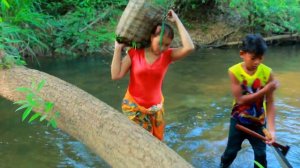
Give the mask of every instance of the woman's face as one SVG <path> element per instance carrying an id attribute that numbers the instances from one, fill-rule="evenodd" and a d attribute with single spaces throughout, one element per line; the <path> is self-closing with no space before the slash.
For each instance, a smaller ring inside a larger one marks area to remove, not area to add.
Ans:
<path id="1" fill-rule="evenodd" d="M 166 35 L 168 34 L 165 34 L 162 39 L 162 43 L 160 43 L 160 35 L 154 36 L 153 34 L 151 37 L 151 48 L 153 52 L 155 55 L 159 55 L 170 47 L 172 40 L 171 38 Z"/>

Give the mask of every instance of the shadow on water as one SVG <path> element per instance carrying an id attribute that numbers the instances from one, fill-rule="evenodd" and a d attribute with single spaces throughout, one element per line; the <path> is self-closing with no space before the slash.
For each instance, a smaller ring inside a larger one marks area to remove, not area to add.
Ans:
<path id="1" fill-rule="evenodd" d="M 89 167 L 108 167 L 107 164 L 98 157 L 90 152 L 84 145 L 66 134 L 46 126 L 46 123 L 37 123 L 29 124 L 26 122 L 21 122 L 21 113 L 19 112 L 13 113 L 17 108 L 17 106 L 12 105 L 12 103 L 6 100 L 0 99 L 0 111 L 1 115 L 0 122 L 0 131 L 1 135 L 0 140 L 0 168 L 14 168 L 18 167 L 29 168 L 39 168 L 43 167 L 48 168 L 58 167 L 59 168 L 72 167 L 76 168 Z"/>
<path id="2" fill-rule="evenodd" d="M 166 117 L 167 123 L 165 139 L 165 143 L 196 167 L 218 167 L 221 154 L 226 146 L 232 100 L 227 73 L 228 67 L 240 61 L 237 49 L 229 49 L 225 50 L 199 50 L 188 57 L 171 65 L 164 82 L 163 91 L 165 98 Z M 27 167 L 109 167 L 106 163 L 89 151 L 84 145 L 58 130 L 54 130 L 39 123 L 29 124 L 20 122 L 21 114 L 12 112 L 17 108 L 6 100 L 0 99 L 0 111 L 2 115 L 0 119 L 0 130 L 1 134 L 0 145 L 0 168 L 2 163 L 7 167 L 17 167 L 21 164 Z M 276 120 L 277 136 L 277 141 L 291 146 L 287 158 L 294 167 L 299 167 L 300 141 L 299 131 L 300 125 L 297 119 L 300 117 L 300 67 L 300 46 L 292 46 L 290 47 L 282 47 L 270 48 L 264 62 L 273 69 L 275 76 L 281 84 L 275 95 L 277 112 Z M 42 67 L 30 66 L 63 79 L 85 90 L 120 111 L 120 103 L 127 87 L 128 77 L 120 81 L 110 81 L 110 66 L 111 56 L 108 57 L 86 57 L 73 60 L 56 60 L 45 58 L 40 60 Z M 253 152 L 249 143 L 245 141 L 242 149 L 231 167 L 253 167 Z M 268 166 L 272 168 L 280 167 L 271 148 L 267 148 Z"/>

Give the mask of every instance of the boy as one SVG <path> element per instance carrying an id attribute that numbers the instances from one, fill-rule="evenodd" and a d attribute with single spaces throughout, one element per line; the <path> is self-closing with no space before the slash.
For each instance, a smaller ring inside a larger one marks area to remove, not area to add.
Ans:
<path id="1" fill-rule="evenodd" d="M 240 52 L 240 56 L 244 61 L 229 68 L 229 76 L 231 83 L 231 90 L 234 97 L 234 102 L 231 114 L 228 142 L 226 149 L 221 158 L 221 167 L 224 168 L 229 167 L 231 163 L 232 163 L 241 147 L 242 142 L 246 139 L 248 139 L 254 151 L 254 155 L 255 161 L 267 168 L 266 153 L 266 143 L 271 145 L 275 140 L 275 126 L 274 122 L 275 118 L 275 112 L 273 94 L 274 90 L 278 87 L 278 82 L 274 80 L 271 68 L 268 67 L 262 63 L 264 54 L 267 49 L 267 45 L 261 36 L 257 34 L 249 34 L 244 38 Z M 266 125 L 271 135 L 268 140 L 269 141 L 264 142 L 241 131 L 235 128 L 235 124 L 240 124 L 264 136 L 263 130 Z M 257 167 L 255 163 L 253 167 Z"/>

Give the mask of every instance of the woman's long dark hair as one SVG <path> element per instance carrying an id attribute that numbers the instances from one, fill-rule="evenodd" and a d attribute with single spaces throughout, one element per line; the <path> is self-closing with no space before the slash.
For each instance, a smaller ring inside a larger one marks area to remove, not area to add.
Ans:
<path id="1" fill-rule="evenodd" d="M 154 26 L 151 32 L 151 36 L 152 35 L 156 36 L 161 35 L 161 31 L 163 30 L 163 35 L 168 35 L 166 36 L 172 39 L 174 38 L 174 32 L 172 27 L 168 24 L 164 22 L 163 23 L 159 23 Z"/>

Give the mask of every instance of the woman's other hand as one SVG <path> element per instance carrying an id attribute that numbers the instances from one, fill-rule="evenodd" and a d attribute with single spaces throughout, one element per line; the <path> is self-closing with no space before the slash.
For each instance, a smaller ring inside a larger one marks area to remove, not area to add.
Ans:
<path id="1" fill-rule="evenodd" d="M 170 22 L 176 22 L 178 19 L 179 21 L 179 19 L 176 13 L 175 13 L 172 9 L 168 11 L 167 18 Z"/>

